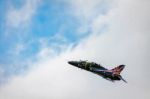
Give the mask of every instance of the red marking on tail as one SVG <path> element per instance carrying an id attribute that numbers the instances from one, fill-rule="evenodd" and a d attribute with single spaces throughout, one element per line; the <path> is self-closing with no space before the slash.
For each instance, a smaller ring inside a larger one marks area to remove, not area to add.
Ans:
<path id="1" fill-rule="evenodd" d="M 110 70 L 112 71 L 114 75 L 120 75 L 121 71 L 124 69 L 125 65 L 120 65 Z"/>

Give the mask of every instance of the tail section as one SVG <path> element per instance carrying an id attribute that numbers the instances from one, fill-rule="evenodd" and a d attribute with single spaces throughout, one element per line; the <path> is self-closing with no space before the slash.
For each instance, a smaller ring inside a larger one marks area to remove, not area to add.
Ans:
<path id="1" fill-rule="evenodd" d="M 127 82 L 120 74 L 123 69 L 124 69 L 125 65 L 120 65 L 110 70 L 112 71 L 114 75 L 116 75 L 121 79 L 119 80 L 123 80 L 126 84 Z"/>
<path id="2" fill-rule="evenodd" d="M 112 71 L 114 75 L 120 75 L 121 71 L 124 69 L 125 65 L 120 65 L 110 70 Z"/>

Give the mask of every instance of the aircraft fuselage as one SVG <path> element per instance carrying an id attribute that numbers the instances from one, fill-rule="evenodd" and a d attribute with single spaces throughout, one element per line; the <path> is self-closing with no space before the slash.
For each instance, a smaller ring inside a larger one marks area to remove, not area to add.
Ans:
<path id="1" fill-rule="evenodd" d="M 117 67 L 119 71 L 120 68 L 120 71 L 118 75 L 117 73 L 119 72 L 115 72 L 116 68 L 111 70 L 109 70 L 98 64 L 93 62 L 81 61 L 70 61 L 68 62 L 69 64 L 74 66 L 85 70 L 96 74 L 103 77 L 104 78 L 111 81 L 119 80 L 123 79 L 122 80 L 126 82 L 121 76 L 120 73 L 123 69 L 125 65 L 121 65 Z"/>

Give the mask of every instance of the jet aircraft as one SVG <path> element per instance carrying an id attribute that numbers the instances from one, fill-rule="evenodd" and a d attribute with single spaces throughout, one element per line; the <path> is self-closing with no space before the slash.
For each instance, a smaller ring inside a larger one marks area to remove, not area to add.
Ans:
<path id="1" fill-rule="evenodd" d="M 124 80 L 120 74 L 123 69 L 124 69 L 125 65 L 120 65 L 112 69 L 110 69 L 110 70 L 105 68 L 99 64 L 93 62 L 83 61 L 68 61 L 69 64 L 77 67 L 91 72 L 99 75 L 100 76 L 101 76 L 106 79 L 113 82 L 115 81 L 122 80 L 127 83 L 126 80 Z"/>

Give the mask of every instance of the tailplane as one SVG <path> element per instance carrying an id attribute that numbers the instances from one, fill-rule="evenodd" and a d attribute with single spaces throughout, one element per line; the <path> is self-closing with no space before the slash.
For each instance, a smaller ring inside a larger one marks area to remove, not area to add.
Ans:
<path id="1" fill-rule="evenodd" d="M 119 78 L 125 82 L 126 83 L 128 82 L 120 75 Z"/>

